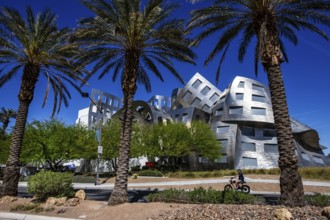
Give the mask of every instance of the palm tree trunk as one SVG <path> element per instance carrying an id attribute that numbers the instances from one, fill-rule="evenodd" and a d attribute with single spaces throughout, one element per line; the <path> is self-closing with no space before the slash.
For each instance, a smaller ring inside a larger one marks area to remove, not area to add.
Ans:
<path id="1" fill-rule="evenodd" d="M 20 174 L 20 170 L 19 161 L 25 128 L 26 123 L 27 119 L 29 106 L 33 98 L 34 90 L 39 74 L 40 70 L 38 66 L 26 65 L 23 72 L 22 81 L 18 97 L 19 101 L 19 106 L 15 125 L 11 143 L 9 155 L 4 173 L 3 183 L 2 183 L 0 195 L 3 196 L 7 195 L 10 196 L 17 196 L 17 190 Z"/>
<path id="2" fill-rule="evenodd" d="M 270 38 L 275 40 L 267 40 L 265 46 L 265 50 L 262 56 L 262 61 L 267 73 L 271 97 L 276 133 L 277 131 L 277 137 L 279 153 L 279 167 L 281 171 L 280 179 L 281 197 L 281 203 L 287 206 L 293 207 L 294 206 L 304 206 L 304 191 L 302 181 L 298 171 L 298 162 L 297 157 L 295 154 L 295 150 L 291 126 L 286 97 L 285 89 L 280 66 L 281 58 L 281 52 L 275 38 Z"/>
<path id="3" fill-rule="evenodd" d="M 109 200 L 108 205 L 116 205 L 128 202 L 128 194 L 127 190 L 128 178 L 129 160 L 130 156 L 130 148 L 132 127 L 133 119 L 133 109 L 132 109 L 134 97 L 137 88 L 136 83 L 137 72 L 139 64 L 139 54 L 135 50 L 126 52 L 125 59 L 124 76 L 122 88 L 124 95 L 124 109 L 122 117 L 122 125 L 120 145 L 120 149 L 118 161 L 118 167 L 116 173 L 116 179 L 114 188 Z"/>

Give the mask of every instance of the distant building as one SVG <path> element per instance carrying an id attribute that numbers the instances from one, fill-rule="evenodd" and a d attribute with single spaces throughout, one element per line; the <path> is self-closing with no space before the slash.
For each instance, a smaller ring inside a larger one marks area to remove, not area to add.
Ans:
<path id="1" fill-rule="evenodd" d="M 237 76 L 225 90 L 221 91 L 213 85 L 197 72 L 184 87 L 173 90 L 172 97 L 167 97 L 156 95 L 148 101 L 135 101 L 133 106 L 136 110 L 135 117 L 147 123 L 156 123 L 170 121 L 188 123 L 194 120 L 202 120 L 210 124 L 223 148 L 222 157 L 214 162 L 210 162 L 205 158 L 192 154 L 185 162 L 184 167 L 188 169 L 203 169 L 226 168 L 236 169 L 267 168 L 278 167 L 278 160 L 279 156 L 270 95 L 268 87 L 257 81 L 247 78 Z M 317 131 L 291 118 L 291 123 L 299 166 L 330 166 L 330 160 L 322 151 L 327 148 L 319 144 L 319 137 Z M 103 112 L 99 112 L 91 101 L 87 115 L 86 109 L 80 110 L 77 121 L 91 126 L 102 117 L 105 119 L 110 118 L 122 108 L 122 99 L 104 92 L 93 89 L 92 96 L 94 103 L 100 106 Z"/>

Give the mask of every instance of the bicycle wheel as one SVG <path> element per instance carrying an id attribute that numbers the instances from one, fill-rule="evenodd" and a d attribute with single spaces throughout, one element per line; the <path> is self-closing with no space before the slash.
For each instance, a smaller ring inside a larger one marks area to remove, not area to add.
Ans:
<path id="1" fill-rule="evenodd" d="M 224 191 L 228 191 L 233 190 L 233 187 L 229 184 L 227 184 L 226 186 L 225 184 Z"/>
<path id="2" fill-rule="evenodd" d="M 244 193 L 248 194 L 250 191 L 250 187 L 247 185 L 242 185 L 241 187 L 241 191 Z"/>

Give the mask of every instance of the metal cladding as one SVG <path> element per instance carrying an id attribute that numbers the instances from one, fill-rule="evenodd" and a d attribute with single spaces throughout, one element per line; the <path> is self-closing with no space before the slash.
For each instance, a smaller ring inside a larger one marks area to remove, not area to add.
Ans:
<path id="1" fill-rule="evenodd" d="M 279 156 L 270 95 L 269 90 L 267 86 L 257 81 L 248 78 L 237 76 L 229 86 L 222 92 L 197 72 L 183 88 L 173 90 L 171 98 L 157 95 L 151 98 L 148 102 L 140 101 L 134 101 L 134 108 L 136 112 L 136 116 L 150 123 L 165 123 L 169 121 L 180 122 L 188 124 L 197 119 L 202 120 L 210 124 L 222 146 L 221 153 L 222 157 L 212 163 L 205 158 L 194 155 L 194 159 L 193 163 L 198 165 L 197 169 L 222 168 L 233 168 L 237 169 L 258 168 L 271 168 L 278 167 L 278 160 Z M 317 131 L 301 123 L 294 119 L 290 119 L 294 138 L 295 152 L 298 158 L 299 166 L 330 166 L 330 159 L 323 152 L 324 146 L 319 145 L 319 137 Z M 121 108 L 122 99 L 98 90 L 93 90 L 92 97 L 96 97 L 94 101 L 104 109 L 103 113 L 103 117 L 110 118 Z M 97 112 L 91 102 L 89 114 L 89 125 L 95 123 L 99 117 Z M 112 100 L 117 100 L 118 104 L 115 106 Z M 188 162 L 191 163 L 191 157 Z"/>

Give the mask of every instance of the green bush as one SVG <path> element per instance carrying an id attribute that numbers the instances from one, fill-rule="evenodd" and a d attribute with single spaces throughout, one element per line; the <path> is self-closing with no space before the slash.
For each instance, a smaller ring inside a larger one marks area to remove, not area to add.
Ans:
<path id="1" fill-rule="evenodd" d="M 72 186 L 72 174 L 68 173 L 63 173 L 48 171 L 42 171 L 36 174 L 37 175 L 32 176 L 28 183 L 28 192 L 34 194 L 35 197 L 40 200 L 45 200 L 49 197 L 63 197 L 65 196 L 70 197 L 74 195 L 74 192 Z"/>
<path id="2" fill-rule="evenodd" d="M 94 183 L 96 182 L 96 178 L 92 176 L 77 175 L 72 177 L 72 182 L 77 183 Z"/>
<path id="3" fill-rule="evenodd" d="M 307 205 L 318 206 L 324 207 L 326 206 L 330 206 L 330 196 L 317 193 L 319 194 L 311 195 L 307 195 L 305 196 L 305 200 Z"/>
<path id="4" fill-rule="evenodd" d="M 130 170 L 132 173 L 137 173 L 141 170 L 140 165 L 136 165 L 138 166 L 132 166 Z"/>
<path id="5" fill-rule="evenodd" d="M 191 191 L 187 191 L 182 189 L 169 189 L 156 193 L 147 195 L 147 200 L 151 202 L 167 202 L 186 203 L 190 203 L 197 204 L 202 203 L 219 204 L 223 203 L 228 204 L 254 204 L 258 202 L 257 198 L 253 195 L 243 193 L 234 191 L 218 191 L 210 187 L 207 191 L 202 186 Z"/>
<path id="6" fill-rule="evenodd" d="M 160 171 L 156 170 L 144 170 L 140 171 L 138 175 L 141 176 L 147 176 L 158 177 L 162 177 L 163 175 Z"/>

